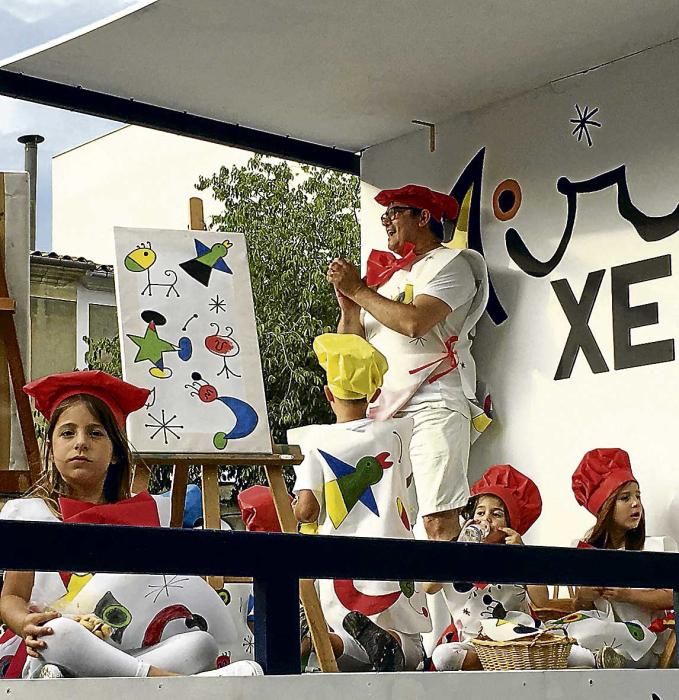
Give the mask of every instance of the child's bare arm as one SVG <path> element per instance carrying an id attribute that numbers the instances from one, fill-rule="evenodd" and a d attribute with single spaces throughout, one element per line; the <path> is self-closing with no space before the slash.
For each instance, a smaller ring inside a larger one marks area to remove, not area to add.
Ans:
<path id="1" fill-rule="evenodd" d="M 320 513 L 320 506 L 312 490 L 303 489 L 297 492 L 297 496 L 293 502 L 293 506 L 294 514 L 298 522 L 303 523 L 309 523 L 316 522 Z"/>
<path id="2" fill-rule="evenodd" d="M 61 615 L 55 611 L 41 612 L 32 610 L 30 606 L 30 598 L 34 581 L 34 572 L 18 571 L 6 571 L 0 600 L 0 615 L 7 626 L 24 639 L 27 649 L 27 653 L 32 656 L 37 656 L 39 650 L 44 648 L 47 644 L 40 638 L 52 634 L 52 629 L 44 624 Z"/>

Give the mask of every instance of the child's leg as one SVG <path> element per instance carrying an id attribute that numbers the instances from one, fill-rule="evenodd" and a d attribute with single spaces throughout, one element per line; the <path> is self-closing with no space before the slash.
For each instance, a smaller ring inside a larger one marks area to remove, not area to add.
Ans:
<path id="1" fill-rule="evenodd" d="M 481 666 L 472 644 L 468 642 L 453 642 L 437 645 L 432 652 L 432 663 L 437 671 L 455 671 L 480 669 Z"/>
<path id="2" fill-rule="evenodd" d="M 118 649 L 97 637 L 79 623 L 69 618 L 62 617 L 50 621 L 50 626 L 53 630 L 53 634 L 46 638 L 47 647 L 40 652 L 41 659 L 31 658 L 24 674 L 30 677 L 36 676 L 41 667 L 47 663 L 56 665 L 70 675 L 77 677 L 143 677 L 149 674 L 149 664 Z"/>
<path id="3" fill-rule="evenodd" d="M 372 670 L 372 665 L 368 656 L 365 650 L 355 639 L 342 629 L 332 634 L 342 642 L 343 650 L 340 655 L 336 656 L 338 668 L 341 672 L 363 672 Z M 335 652 L 335 646 L 333 643 L 333 649 Z"/>
<path id="4" fill-rule="evenodd" d="M 404 657 L 404 670 L 409 671 L 417 670 L 424 661 L 425 655 L 421 634 L 405 634 L 394 630 L 390 630 L 392 635 L 397 637 L 401 647 Z"/>
<path id="5" fill-rule="evenodd" d="M 133 654 L 134 658 L 148 665 L 181 675 L 190 675 L 214 669 L 219 651 L 215 639 L 207 632 L 197 630 L 173 636 L 151 647 L 146 648 Z"/>

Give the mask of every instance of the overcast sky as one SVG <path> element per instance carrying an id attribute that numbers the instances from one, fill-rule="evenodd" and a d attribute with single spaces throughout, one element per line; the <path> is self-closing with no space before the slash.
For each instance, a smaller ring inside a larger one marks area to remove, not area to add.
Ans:
<path id="1" fill-rule="evenodd" d="M 0 96 L 0 171 L 24 170 L 23 146 L 16 141 L 19 136 L 29 133 L 39 133 L 47 139 L 39 148 L 37 247 L 42 250 L 49 250 L 51 245 L 51 156 L 118 127 L 117 123 L 33 104 Z M 137 0 L 0 0 L 0 60 L 36 46 L 96 21 L 134 4 Z"/>

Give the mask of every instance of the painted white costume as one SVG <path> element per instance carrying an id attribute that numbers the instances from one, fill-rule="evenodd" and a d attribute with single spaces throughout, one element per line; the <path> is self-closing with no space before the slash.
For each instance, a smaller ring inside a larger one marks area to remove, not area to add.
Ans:
<path id="1" fill-rule="evenodd" d="M 412 431 L 412 421 L 408 418 L 379 421 L 365 419 L 330 425 L 314 425 L 288 431 L 289 444 L 300 444 L 304 457 L 303 463 L 296 467 L 295 493 L 308 489 L 313 492 L 321 508 L 317 528 L 318 534 L 412 539 L 407 483 L 411 477 L 408 444 Z M 366 654 L 343 629 L 342 622 L 350 610 L 361 612 L 382 628 L 395 631 L 401 639 L 407 669 L 415 669 L 423 660 L 420 633 L 432 629 L 424 594 L 416 589 L 413 581 L 391 582 L 349 580 L 319 580 L 318 585 L 322 607 L 329 626 L 345 642 L 345 654 L 337 660 L 341 670 L 368 670 L 370 665 Z"/>
<path id="2" fill-rule="evenodd" d="M 596 598 L 594 602 L 594 609 L 578 611 L 550 624 L 564 628 L 568 635 L 576 639 L 579 645 L 594 652 L 606 645 L 612 647 L 626 659 L 626 666 L 636 668 L 656 668 L 670 633 L 669 629 L 657 634 L 648 629 L 652 621 L 665 616 L 665 610 L 652 611 L 632 603 Z M 669 552 L 677 552 L 677 544 L 671 537 L 646 537 L 644 551 Z"/>
<path id="3" fill-rule="evenodd" d="M 470 348 L 475 326 L 485 309 L 488 298 L 488 281 L 485 260 L 475 251 L 439 247 L 415 260 L 409 269 L 399 269 L 375 291 L 390 299 L 409 304 L 418 295 L 432 296 L 446 303 L 451 310 L 447 317 L 424 336 L 412 339 L 386 327 L 367 312 L 361 312 L 366 339 L 386 356 L 389 364 L 381 394 L 369 409 L 368 416 L 378 419 L 407 414 L 415 421 L 410 453 L 420 514 L 426 515 L 462 507 L 468 499 L 467 464 L 470 443 L 490 422 L 476 402 L 476 370 Z"/>
<path id="4" fill-rule="evenodd" d="M 22 640 L 7 628 L 0 639 L 0 677 L 34 676 L 45 662 L 52 662 L 80 675 L 61 658 L 52 660 L 50 654 L 57 654 L 56 641 L 62 639 L 77 668 L 85 656 L 90 663 L 87 675 L 109 675 L 106 669 L 115 667 L 118 675 L 147 675 L 149 664 L 182 674 L 198 673 L 220 665 L 253 657 L 253 639 L 246 622 L 251 586 L 231 585 L 216 593 L 200 576 L 182 576 L 49 572 L 36 571 L 31 601 L 38 609 L 50 608 L 60 611 L 64 617 L 51 622 L 55 635 L 48 637 L 44 660 L 27 658 Z M 41 498 L 9 500 L 0 513 L 0 519 L 60 522 Z M 112 636 L 104 643 L 68 616 L 93 613 L 113 629 Z M 169 526 L 171 499 L 153 496 L 160 526 Z M 110 653 L 111 647 L 127 654 Z"/>

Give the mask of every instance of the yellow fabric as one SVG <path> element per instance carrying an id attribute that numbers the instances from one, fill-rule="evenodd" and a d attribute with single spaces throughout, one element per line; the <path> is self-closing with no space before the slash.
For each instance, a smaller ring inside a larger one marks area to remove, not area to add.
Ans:
<path id="1" fill-rule="evenodd" d="M 353 400 L 358 399 L 370 399 L 381 386 L 388 367 L 387 360 L 380 352 L 364 339 L 356 335 L 327 333 L 319 336 L 314 340 L 313 348 L 321 365 L 326 372 L 328 386 L 337 399 Z"/>
<path id="2" fill-rule="evenodd" d="M 329 516 L 336 530 L 347 517 L 348 511 L 337 481 L 333 480 L 325 484 L 325 492 L 326 508 Z"/>

